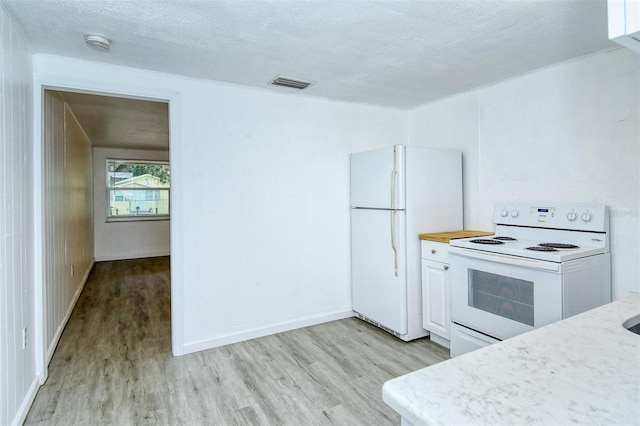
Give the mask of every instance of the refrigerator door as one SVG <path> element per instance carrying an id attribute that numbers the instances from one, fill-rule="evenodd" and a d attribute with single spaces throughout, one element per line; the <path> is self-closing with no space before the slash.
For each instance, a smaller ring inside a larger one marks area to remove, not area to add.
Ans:
<path id="1" fill-rule="evenodd" d="M 358 209 L 351 209 L 352 251 L 352 288 L 353 310 L 400 334 L 406 334 L 408 330 L 407 298 L 406 251 L 406 213 L 402 211 Z"/>
<path id="2" fill-rule="evenodd" d="M 401 145 L 394 146 L 360 153 L 351 154 L 351 207 L 390 209 L 405 209 L 405 146 Z"/>

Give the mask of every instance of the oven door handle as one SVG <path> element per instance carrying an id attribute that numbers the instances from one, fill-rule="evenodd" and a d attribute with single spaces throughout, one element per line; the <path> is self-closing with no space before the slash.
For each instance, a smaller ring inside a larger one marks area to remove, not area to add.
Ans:
<path id="1" fill-rule="evenodd" d="M 535 269 L 553 272 L 560 272 L 561 266 L 559 263 L 544 261 L 533 259 L 524 258 L 516 256 L 511 256 L 478 250 L 467 249 L 459 247 L 449 246 L 449 253 L 451 254 L 469 258 L 483 260 L 491 262 L 509 265 L 518 266 Z"/>

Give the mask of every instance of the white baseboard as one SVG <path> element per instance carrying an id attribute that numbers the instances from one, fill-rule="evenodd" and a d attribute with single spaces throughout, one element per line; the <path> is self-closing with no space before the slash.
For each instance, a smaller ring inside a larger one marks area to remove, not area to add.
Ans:
<path id="1" fill-rule="evenodd" d="M 161 257 L 170 256 L 170 250 L 164 250 L 155 252 L 133 253 L 129 253 L 121 254 L 123 253 L 114 254 L 110 255 L 96 256 L 95 261 L 100 262 L 107 261 L 124 260 L 145 258 L 156 257 Z"/>
<path id="2" fill-rule="evenodd" d="M 16 426 L 23 425 L 25 421 L 31 406 L 34 401 L 40 386 L 40 378 L 37 376 L 35 376 L 17 412 L 15 417 L 11 423 L 12 426 Z"/>
<path id="3" fill-rule="evenodd" d="M 47 353 L 47 365 L 51 360 L 65 327 L 80 296 L 84 288 L 96 261 L 92 261 L 86 271 L 81 282 L 81 284 L 74 295 L 74 296 L 61 323 L 59 324 L 55 334 L 48 348 Z"/>
<path id="4" fill-rule="evenodd" d="M 349 310 L 330 312 L 281 323 L 269 325 L 263 327 L 255 328 L 206 340 L 185 344 L 183 354 L 187 354 L 195 352 L 227 345 L 270 335 L 337 320 L 353 317 L 354 313 L 350 308 Z"/>

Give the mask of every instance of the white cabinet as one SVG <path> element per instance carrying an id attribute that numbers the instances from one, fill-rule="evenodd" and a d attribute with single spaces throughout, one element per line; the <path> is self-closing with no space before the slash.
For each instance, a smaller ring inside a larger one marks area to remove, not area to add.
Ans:
<path id="1" fill-rule="evenodd" d="M 428 241 L 421 241 L 422 263 L 422 296 L 423 318 L 423 327 L 431 333 L 431 340 L 449 349 L 450 331 L 450 281 L 448 244 Z"/>

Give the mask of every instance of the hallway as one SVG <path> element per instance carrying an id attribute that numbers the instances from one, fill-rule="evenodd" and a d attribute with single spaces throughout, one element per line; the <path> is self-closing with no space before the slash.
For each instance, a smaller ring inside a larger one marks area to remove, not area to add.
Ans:
<path id="1" fill-rule="evenodd" d="M 332 322 L 179 357 L 172 357 L 170 327 L 170 263 L 167 257 L 96 263 L 51 361 L 48 380 L 40 389 L 25 424 L 96 425 L 162 424 L 215 425 L 238 424 L 390 424 L 399 424 L 400 418 L 381 401 L 381 386 L 387 379 L 448 359 L 447 352 L 426 339 L 405 343 L 355 318 Z"/>

